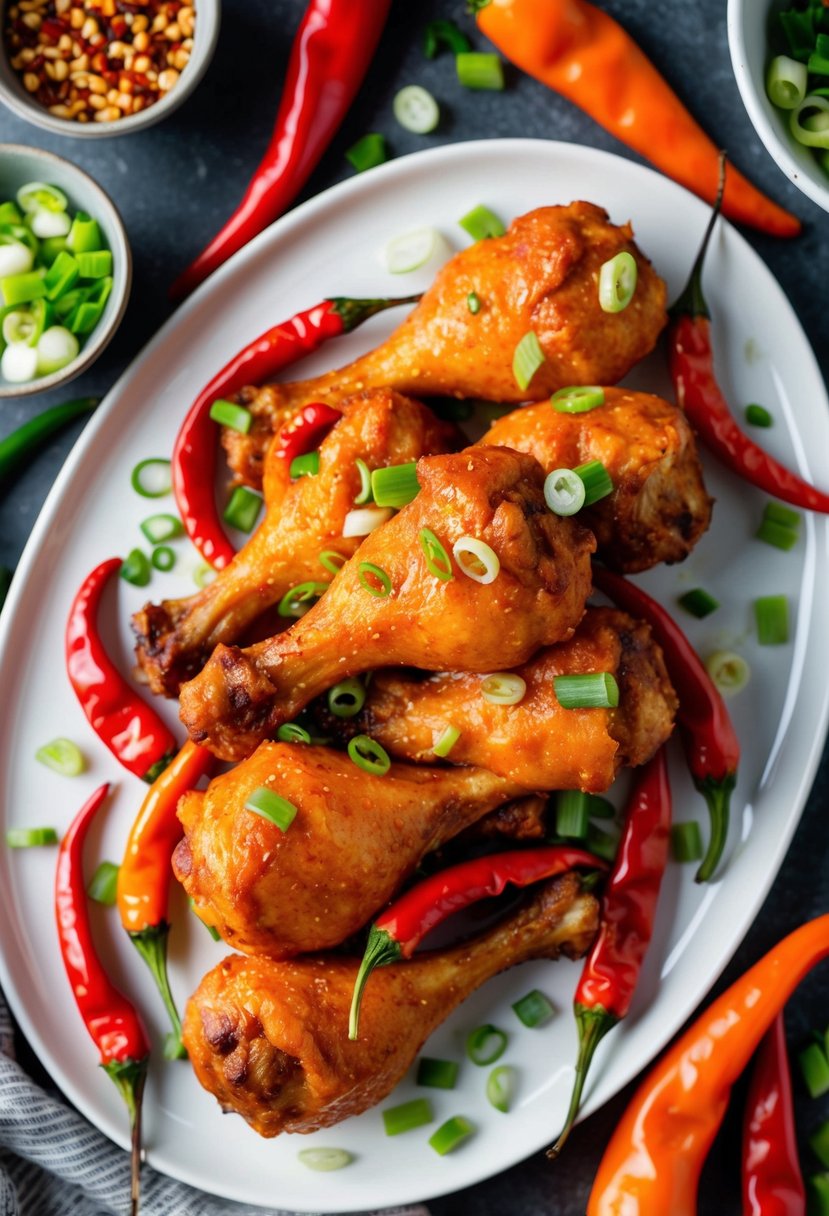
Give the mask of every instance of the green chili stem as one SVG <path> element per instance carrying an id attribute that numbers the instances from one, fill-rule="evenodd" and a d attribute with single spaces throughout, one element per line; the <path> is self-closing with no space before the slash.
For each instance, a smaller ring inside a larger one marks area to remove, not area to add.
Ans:
<path id="1" fill-rule="evenodd" d="M 103 1069 L 116 1085 L 127 1107 L 130 1122 L 131 1136 L 131 1171 L 130 1216 L 138 1216 L 140 1191 L 142 1100 L 147 1071 L 147 1059 L 138 1060 L 110 1061 L 102 1065 Z"/>
<path id="2" fill-rule="evenodd" d="M 725 847 L 729 827 L 730 797 L 736 783 L 736 773 L 728 773 L 722 779 L 716 780 L 710 777 L 700 780 L 695 780 L 695 785 L 706 801 L 708 807 L 710 822 L 710 838 L 706 852 L 695 876 L 695 881 L 699 883 L 708 881 L 713 875 L 718 865 Z"/>
<path id="3" fill-rule="evenodd" d="M 185 1058 L 187 1054 L 182 1042 L 182 1029 L 181 1020 L 170 987 L 167 966 L 167 948 L 170 926 L 168 922 L 163 921 L 156 925 L 150 926 L 140 931 L 130 932 L 128 935 L 149 968 L 168 1014 L 179 1048 L 179 1058 Z"/>
<path id="4" fill-rule="evenodd" d="M 545 1152 L 548 1158 L 555 1159 L 559 1156 L 574 1125 L 580 1106 L 583 1089 L 596 1048 L 603 1037 L 618 1021 L 617 1017 L 602 1007 L 589 1008 L 576 1004 L 574 1008 L 579 1033 L 579 1047 L 572 1095 L 564 1126 L 555 1143 Z"/>

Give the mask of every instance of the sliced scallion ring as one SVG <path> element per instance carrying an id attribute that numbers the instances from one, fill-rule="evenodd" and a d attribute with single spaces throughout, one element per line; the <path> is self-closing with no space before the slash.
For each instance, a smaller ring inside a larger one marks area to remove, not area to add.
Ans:
<path id="1" fill-rule="evenodd" d="M 142 550 L 134 547 L 122 562 L 119 573 L 121 578 L 132 585 L 140 587 L 146 586 L 150 581 L 152 574 L 152 568 L 149 560 Z"/>
<path id="2" fill-rule="evenodd" d="M 616 708 L 619 703 L 619 686 L 613 674 L 608 672 L 574 675 L 559 675 L 553 677 L 555 694 L 562 708 L 571 709 L 594 708 Z"/>
<path id="3" fill-rule="evenodd" d="M 273 823 L 280 831 L 285 832 L 290 826 L 298 812 L 297 806 L 278 794 L 267 786 L 260 786 L 249 795 L 245 803 L 245 808 Z"/>
<path id="4" fill-rule="evenodd" d="M 433 96 L 423 87 L 416 85 L 403 87 L 396 95 L 393 102 L 393 115 L 404 129 L 416 134 L 426 134 L 435 130 L 440 120 L 439 106 Z"/>
<path id="5" fill-rule="evenodd" d="M 477 315 L 481 308 L 481 300 L 478 294 L 474 291 L 467 294 L 467 303 L 468 311 L 473 315 Z"/>
<path id="6" fill-rule="evenodd" d="M 829 99 L 813 93 L 809 95 L 791 112 L 789 121 L 792 134 L 799 143 L 814 148 L 829 149 Z"/>
<path id="7" fill-rule="evenodd" d="M 354 500 L 355 505 L 360 506 L 367 504 L 372 500 L 371 477 L 371 471 L 364 459 L 358 457 L 355 461 L 360 477 L 361 483 L 360 490 Z"/>
<path id="8" fill-rule="evenodd" d="M 358 564 L 358 579 L 362 587 L 376 598 L 385 598 L 389 596 L 392 590 L 392 583 L 388 574 L 380 567 L 373 563 L 363 561 Z"/>
<path id="9" fill-rule="evenodd" d="M 515 705 L 521 702 L 526 693 L 527 686 L 526 681 L 515 673 L 499 672 L 485 676 L 481 683 L 481 693 L 484 699 L 492 704 L 507 706 Z"/>
<path id="10" fill-rule="evenodd" d="M 622 311 L 630 304 L 635 292 L 638 276 L 637 263 L 630 252 L 622 250 L 600 267 L 598 289 L 599 303 L 602 310 L 608 313 L 616 313 Z"/>
<path id="11" fill-rule="evenodd" d="M 808 70 L 806 65 L 788 56 L 778 55 L 772 59 L 767 73 L 766 84 L 767 93 L 773 104 L 782 109 L 794 109 L 801 103 L 807 94 L 808 82 Z"/>
<path id="12" fill-rule="evenodd" d="M 323 550 L 319 555 L 320 564 L 332 575 L 336 575 L 339 571 L 346 563 L 348 559 L 343 555 L 333 550 Z"/>
<path id="13" fill-rule="evenodd" d="M 441 1125 L 428 1140 L 429 1145 L 441 1156 L 453 1151 L 476 1132 L 475 1125 L 464 1116 L 454 1116 Z"/>
<path id="14" fill-rule="evenodd" d="M 8 383 L 25 383 L 35 378 L 37 374 L 37 349 L 29 346 L 27 341 L 12 343 L 6 346 L 0 358 L 0 373 Z"/>
<path id="15" fill-rule="evenodd" d="M 2 327 L 2 337 L 4 342 L 8 344 L 21 343 L 32 345 L 31 339 L 35 333 L 35 320 L 31 311 L 27 309 L 15 309 L 3 316 Z"/>
<path id="16" fill-rule="evenodd" d="M 40 747 L 35 754 L 35 758 L 42 764 L 63 776 L 73 777 L 81 774 L 84 770 L 85 764 L 83 755 L 75 743 L 63 737 L 59 737 Z"/>
<path id="17" fill-rule="evenodd" d="M 464 536 L 454 543 L 452 552 L 456 562 L 464 575 L 481 584 L 487 585 L 495 581 L 500 571 L 500 561 L 496 553 L 486 542 L 472 536 Z"/>
<path id="18" fill-rule="evenodd" d="M 24 848 L 46 846 L 57 844 L 59 840 L 56 830 L 50 827 L 7 829 L 5 840 L 8 848 Z"/>
<path id="19" fill-rule="evenodd" d="M 428 264 L 436 268 L 451 256 L 452 251 L 442 234 L 433 227 L 423 227 L 391 239 L 386 245 L 384 251 L 384 259 L 387 270 L 393 274 L 401 274 L 413 272 Z"/>
<path id="20" fill-rule="evenodd" d="M 357 677 L 351 677 L 337 684 L 328 691 L 327 700 L 329 710 L 335 717 L 344 718 L 350 718 L 355 716 L 362 710 L 366 697 L 366 690 L 362 682 Z"/>
<path id="21" fill-rule="evenodd" d="M 452 570 L 451 561 L 445 548 L 431 529 L 425 527 L 420 530 L 419 537 L 419 543 L 424 554 L 429 572 L 442 581 L 451 581 L 454 576 Z"/>
<path id="22" fill-rule="evenodd" d="M 391 508 L 366 507 L 358 507 L 348 512 L 343 520 L 342 538 L 364 537 L 368 535 L 390 519 L 394 513 Z"/>
<path id="23" fill-rule="evenodd" d="M 68 366 L 78 355 L 80 348 L 78 338 L 64 326 L 52 325 L 41 334 L 36 346 L 38 375 L 47 376 Z"/>
<path id="24" fill-rule="evenodd" d="M 34 264 L 34 253 L 25 243 L 8 235 L 0 234 L 0 279 L 30 272 Z"/>
<path id="25" fill-rule="evenodd" d="M 170 493 L 172 485 L 170 460 L 161 458 L 149 458 L 139 462 L 132 471 L 130 480 L 132 488 L 143 497 L 152 498 L 162 497 Z"/>
<path id="26" fill-rule="evenodd" d="M 301 1149 L 297 1155 L 298 1160 L 309 1169 L 318 1172 L 329 1172 L 343 1168 L 353 1161 L 353 1155 L 346 1150 L 338 1148 L 320 1148 Z"/>
<path id="27" fill-rule="evenodd" d="M 488 1077 L 486 1087 L 486 1096 L 491 1105 L 496 1109 L 504 1113 L 508 1113 L 514 1099 L 517 1086 L 517 1077 L 516 1070 L 508 1065 L 495 1067 Z"/>
<path id="28" fill-rule="evenodd" d="M 160 572 L 168 572 L 173 569 L 176 563 L 176 554 L 172 548 L 163 544 L 154 547 L 151 553 L 150 560 L 153 567 Z"/>
<path id="29" fill-rule="evenodd" d="M 312 601 L 317 599 L 328 589 L 328 584 L 314 581 L 306 581 L 292 588 L 284 594 L 278 605 L 278 615 L 285 617 L 291 617 L 300 618 L 308 609 Z"/>
<path id="30" fill-rule="evenodd" d="M 522 1023 L 527 1027 L 533 1029 L 545 1024 L 555 1016 L 556 1008 L 545 994 L 538 989 L 534 989 L 512 1004 L 512 1008 Z"/>
<path id="31" fill-rule="evenodd" d="M 604 389 L 598 386 L 590 386 L 586 385 L 566 387 L 559 390 L 552 395 L 551 402 L 556 412 L 575 413 L 586 413 L 605 404 L 605 394 Z"/>
<path id="32" fill-rule="evenodd" d="M 42 207 L 32 215 L 30 219 L 31 231 L 40 239 L 47 239 L 67 236 L 71 227 L 71 220 L 66 212 L 51 211 Z"/>
<path id="33" fill-rule="evenodd" d="M 291 722 L 284 723 L 278 728 L 276 737 L 278 741 L 288 743 L 296 743 L 311 744 L 311 737 L 310 733 L 297 723 Z"/>
<path id="34" fill-rule="evenodd" d="M 193 578 L 196 585 L 200 588 L 204 588 L 214 581 L 218 575 L 218 571 L 208 563 L 202 562 L 193 570 Z"/>
<path id="35" fill-rule="evenodd" d="M 65 194 L 54 185 L 38 181 L 32 181 L 20 187 L 16 195 L 17 202 L 24 213 L 29 214 L 35 213 L 40 210 L 46 210 L 54 212 L 65 212 L 68 207 L 68 200 Z"/>
<path id="36" fill-rule="evenodd" d="M 383 776 L 388 772 L 391 766 L 391 760 L 384 748 L 369 736 L 363 735 L 356 735 L 349 741 L 347 749 L 349 757 L 355 765 L 364 771 L 372 775 Z"/>
<path id="37" fill-rule="evenodd" d="M 435 742 L 433 749 L 434 755 L 440 758 L 446 758 L 460 737 L 462 732 L 455 726 L 450 723 L 443 731 Z"/>
<path id="38" fill-rule="evenodd" d="M 114 906 L 117 895 L 117 887 L 119 872 L 119 866 L 109 861 L 104 861 L 99 864 L 87 886 L 87 893 L 90 899 L 105 906 Z"/>
<path id="39" fill-rule="evenodd" d="M 179 518 L 169 513 L 159 513 L 148 517 L 140 523 L 139 527 L 147 540 L 152 544 L 159 544 L 184 536 L 184 526 Z"/>
<path id="40" fill-rule="evenodd" d="M 717 651 L 709 656 L 705 663 L 706 669 L 720 692 L 726 696 L 735 695 L 744 689 L 749 681 L 751 673 L 750 666 L 744 658 L 734 652 L 724 651 Z"/>
<path id="41" fill-rule="evenodd" d="M 494 1063 L 503 1055 L 508 1043 L 508 1037 L 505 1032 L 491 1024 L 484 1024 L 470 1032 L 466 1040 L 466 1052 L 469 1059 L 478 1066 L 486 1066 Z"/>
<path id="42" fill-rule="evenodd" d="M 545 356 L 537 335 L 531 330 L 520 340 L 514 351 L 512 368 L 515 381 L 520 389 L 524 391 L 528 388 L 536 373 L 546 361 Z"/>
<path id="43" fill-rule="evenodd" d="M 586 494 L 585 483 L 576 471 L 565 468 L 561 468 L 552 471 L 544 480 L 544 496 L 548 507 L 555 515 L 567 517 L 575 514 L 584 506 Z"/>

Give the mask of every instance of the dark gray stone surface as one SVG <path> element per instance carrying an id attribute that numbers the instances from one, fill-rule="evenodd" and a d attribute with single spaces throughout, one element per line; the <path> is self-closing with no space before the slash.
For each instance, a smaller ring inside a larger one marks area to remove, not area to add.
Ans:
<path id="1" fill-rule="evenodd" d="M 0 111 L 0 139 L 50 148 L 77 162 L 103 184 L 124 214 L 135 257 L 135 282 L 128 314 L 119 334 L 96 366 L 72 386 L 79 393 L 104 392 L 170 312 L 165 290 L 177 271 L 202 247 L 234 205 L 268 138 L 293 31 L 304 0 L 226 0 L 222 33 L 216 57 L 202 85 L 174 116 L 145 133 L 93 143 L 53 137 Z M 367 130 L 382 130 L 396 156 L 434 144 L 487 137 L 522 135 L 563 139 L 619 152 L 624 150 L 580 111 L 512 69 L 505 94 L 466 93 L 456 84 L 451 58 L 427 62 L 420 52 L 419 31 L 432 16 L 452 16 L 473 32 L 460 0 L 424 0 L 416 6 L 398 0 L 361 96 L 305 192 L 308 197 L 351 173 L 342 151 Z M 750 128 L 730 70 L 723 0 L 701 0 L 693 6 L 670 0 L 656 8 L 649 0 L 611 0 L 606 6 L 623 20 L 738 166 L 807 222 L 801 239 L 787 243 L 745 232 L 786 290 L 827 374 L 826 242 L 829 217 L 796 191 L 779 172 Z M 625 1105 L 626 1093 L 574 1131 L 566 1156 L 555 1166 L 538 1157 L 478 1186 L 430 1204 L 435 1216 L 581 1216 L 601 1150 Z M 721 982 L 732 980 L 789 929 L 829 907 L 829 855 L 825 846 L 829 799 L 829 755 L 825 755 L 804 817 L 784 865 L 761 912 Z M 79 428 L 49 446 L 0 504 L 0 562 L 14 566 L 45 496 Z M 703 1216 L 735 1216 L 739 1211 L 739 1119 L 730 1113 L 706 1168 L 700 1210 Z M 402 131 L 391 116 L 391 98 L 406 83 L 423 83 L 440 100 L 444 116 L 439 133 L 422 138 Z M 794 1046 L 811 1028 L 826 1024 L 829 977 L 824 970 L 804 984 L 786 1011 L 790 1041 Z M 0 407 L 0 436 L 64 396 L 66 392 L 5 402 Z M 805 1137 L 829 1111 L 825 1103 L 811 1102 L 798 1087 L 798 1116 L 805 1169 L 815 1170 Z"/>

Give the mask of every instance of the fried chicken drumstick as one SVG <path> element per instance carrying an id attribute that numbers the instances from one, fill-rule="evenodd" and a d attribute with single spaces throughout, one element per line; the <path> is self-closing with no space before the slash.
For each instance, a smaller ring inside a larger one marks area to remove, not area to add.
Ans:
<path id="1" fill-rule="evenodd" d="M 582 891 L 579 878 L 570 872 L 541 887 L 529 902 L 490 931 L 461 947 L 417 956 L 412 961 L 379 969 L 366 990 L 362 1006 L 360 1040 L 348 1041 L 349 1008 L 358 968 L 358 960 L 323 956 L 284 962 L 263 958 L 229 957 L 207 974 L 186 1007 L 183 1040 L 200 1083 L 217 1098 L 224 1110 L 240 1113 L 259 1134 L 268 1138 L 283 1132 L 310 1133 L 362 1112 L 388 1095 L 410 1066 L 427 1036 L 469 995 L 497 972 L 529 959 L 583 956 L 593 939 L 599 919 L 596 898 Z"/>
<path id="2" fill-rule="evenodd" d="M 567 384 L 615 384 L 653 348 L 666 320 L 666 286 L 634 243 L 630 225 L 613 226 L 602 208 L 583 201 L 540 208 L 514 220 L 505 236 L 483 240 L 456 255 L 442 269 L 418 306 L 386 342 L 346 367 L 306 381 L 271 386 L 243 396 L 255 419 L 247 436 L 227 429 L 222 437 L 237 478 L 255 486 L 261 483 L 263 458 L 271 434 L 301 405 L 317 399 L 334 404 L 358 389 L 385 386 L 416 396 L 452 396 L 506 402 L 541 400 Z M 623 313 L 604 313 L 599 304 L 597 282 L 601 265 L 622 251 L 629 251 L 638 264 L 636 295 Z M 519 388 L 511 367 L 517 343 L 531 330 L 536 333 L 547 360 L 525 391 Z M 481 301 L 480 311 L 473 316 L 466 301 L 473 291 Z"/>
<path id="3" fill-rule="evenodd" d="M 400 665 L 436 670 L 484 672 L 512 667 L 527 660 L 537 649 L 569 638 L 581 618 L 591 585 L 590 555 L 596 545 L 592 534 L 575 521 L 551 515 L 543 498 L 543 470 L 532 457 L 503 448 L 476 446 L 455 454 L 422 458 L 416 467 L 421 490 L 409 505 L 368 537 L 315 606 L 288 631 L 244 650 L 219 645 L 199 675 L 181 688 L 181 718 L 193 738 L 224 759 L 241 760 L 318 695 L 346 677 L 378 667 Z M 496 580 L 483 586 L 454 567 L 450 582 L 433 574 L 423 542 L 423 529 L 430 529 L 449 554 L 454 543 L 467 535 L 488 543 L 501 563 Z M 372 567 L 381 570 L 390 585 L 385 595 L 379 594 Z"/>

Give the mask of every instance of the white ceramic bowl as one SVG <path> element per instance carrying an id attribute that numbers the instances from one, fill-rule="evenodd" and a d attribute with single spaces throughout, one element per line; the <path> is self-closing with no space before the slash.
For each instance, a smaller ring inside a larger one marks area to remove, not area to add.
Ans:
<path id="1" fill-rule="evenodd" d="M 194 32 L 194 43 L 189 62 L 173 88 L 161 99 L 146 109 L 112 122 L 97 122 L 80 123 L 54 116 L 27 93 L 17 72 L 12 69 L 4 39 L 0 35 L 0 99 L 20 117 L 50 131 L 79 138 L 101 138 L 122 135 L 144 129 L 160 121 L 185 101 L 200 81 L 213 55 L 219 31 L 221 6 L 219 0 L 195 0 L 196 18 Z"/>
<path id="2" fill-rule="evenodd" d="M 88 336 L 77 357 L 64 368 L 47 376 L 23 383 L 8 383 L 0 375 L 0 399 L 27 395 L 47 390 L 72 380 L 91 364 L 105 348 L 115 333 L 126 309 L 132 278 L 132 258 L 123 222 L 111 199 L 91 177 L 68 161 L 49 152 L 26 146 L 0 143 L 0 200 L 13 199 L 18 189 L 29 181 L 45 181 L 58 187 L 67 195 L 71 211 L 83 210 L 97 220 L 113 257 L 113 287 L 100 321 Z"/>
<path id="3" fill-rule="evenodd" d="M 766 67 L 770 56 L 768 34 L 769 16 L 783 6 L 775 0 L 771 5 L 753 0 L 729 0 L 727 13 L 728 39 L 733 68 L 742 99 L 757 134 L 776 163 L 800 190 L 825 210 L 829 211 L 829 178 L 816 161 L 812 150 L 799 144 L 790 134 L 787 113 L 776 108 L 767 97 L 765 86 Z"/>

